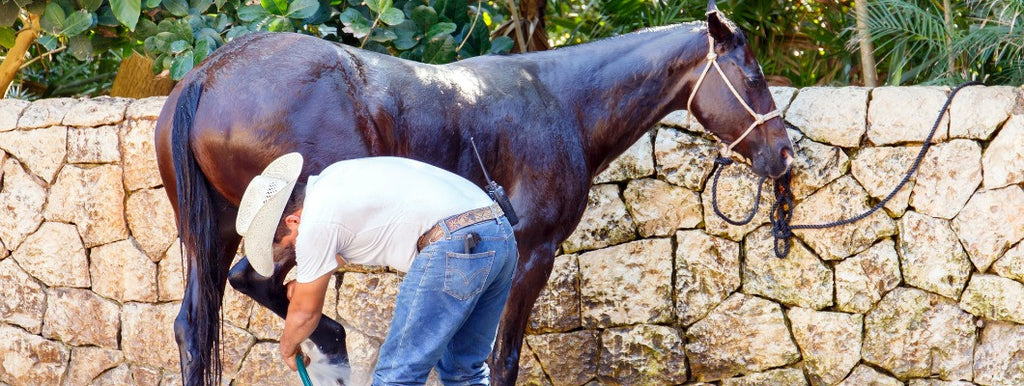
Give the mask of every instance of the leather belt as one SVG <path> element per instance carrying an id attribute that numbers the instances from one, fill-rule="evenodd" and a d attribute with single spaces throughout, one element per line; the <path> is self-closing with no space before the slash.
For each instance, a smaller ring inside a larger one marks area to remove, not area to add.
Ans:
<path id="1" fill-rule="evenodd" d="M 492 204 L 491 206 L 483 207 L 471 210 L 445 218 L 432 227 L 419 237 L 417 244 L 417 249 L 421 250 L 428 245 L 439 240 L 446 235 L 441 225 L 443 223 L 450 232 L 454 232 L 465 227 L 498 218 L 504 215 L 502 209 L 496 204 Z"/>

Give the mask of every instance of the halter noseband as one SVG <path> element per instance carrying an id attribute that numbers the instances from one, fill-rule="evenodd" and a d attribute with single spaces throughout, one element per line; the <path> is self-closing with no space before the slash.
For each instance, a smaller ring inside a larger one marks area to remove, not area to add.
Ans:
<path id="1" fill-rule="evenodd" d="M 721 155 L 730 158 L 733 156 L 732 149 L 749 135 L 754 128 L 774 118 L 780 117 L 780 111 L 776 109 L 766 114 L 758 114 L 750 107 L 740 95 L 722 69 L 717 61 L 718 56 L 714 49 L 714 42 L 709 29 L 708 33 L 709 49 L 706 58 L 708 63 L 704 68 L 693 89 L 688 99 L 687 104 L 688 119 L 693 116 L 691 105 L 694 98 L 713 65 L 734 96 L 750 115 L 754 118 L 754 122 L 735 140 L 727 146 L 723 146 L 721 150 Z M 719 11 L 710 11 L 708 15 Z"/>

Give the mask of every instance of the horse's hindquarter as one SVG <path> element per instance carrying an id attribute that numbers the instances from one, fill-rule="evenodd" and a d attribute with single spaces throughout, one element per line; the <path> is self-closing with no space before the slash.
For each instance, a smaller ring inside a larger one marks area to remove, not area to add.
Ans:
<path id="1" fill-rule="evenodd" d="M 298 151 L 305 155 L 304 175 L 314 174 L 328 165 L 339 160 L 369 155 L 359 129 L 360 93 L 358 70 L 333 44 L 324 40 L 296 34 L 259 34 L 225 47 L 198 68 L 205 76 L 201 100 L 192 137 L 197 160 L 214 187 L 231 202 L 238 202 L 249 180 L 260 172 L 270 161 L 287 152 Z"/>

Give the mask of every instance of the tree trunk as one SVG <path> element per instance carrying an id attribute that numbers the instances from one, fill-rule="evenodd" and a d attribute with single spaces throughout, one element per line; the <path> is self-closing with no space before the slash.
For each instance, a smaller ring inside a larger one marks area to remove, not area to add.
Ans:
<path id="1" fill-rule="evenodd" d="M 165 96 L 169 94 L 175 83 L 167 74 L 156 75 L 152 73 L 153 60 L 133 52 L 133 55 L 123 60 L 120 65 L 112 86 L 111 96 L 135 98 L 143 98 L 153 96 Z"/>
<path id="2" fill-rule="evenodd" d="M 39 36 L 41 29 L 39 22 L 39 16 L 30 13 L 28 16 L 28 21 L 16 37 L 14 45 L 8 52 L 4 60 L 0 66 L 0 90 L 3 90 L 3 95 L 5 95 L 10 85 L 21 66 L 25 61 L 25 55 L 28 49 L 35 41 Z"/>
<path id="3" fill-rule="evenodd" d="M 951 11 L 951 0 L 943 0 L 943 4 L 944 22 L 946 30 L 946 54 L 948 55 L 947 59 L 948 73 L 952 74 L 956 72 L 954 57 L 952 55 L 952 43 L 953 25 Z"/>
<path id="4" fill-rule="evenodd" d="M 520 52 L 541 51 L 550 49 L 545 24 L 546 0 L 519 0 L 518 10 L 513 0 L 508 0 L 511 17 L 509 21 L 495 29 L 494 36 L 509 36 L 514 42 L 513 52 Z"/>
<path id="5" fill-rule="evenodd" d="M 861 56 L 861 64 L 864 83 L 865 87 L 877 87 L 878 83 L 877 76 L 873 42 L 867 23 L 868 14 L 866 0 L 855 0 L 855 6 L 857 25 L 857 30 Z"/>

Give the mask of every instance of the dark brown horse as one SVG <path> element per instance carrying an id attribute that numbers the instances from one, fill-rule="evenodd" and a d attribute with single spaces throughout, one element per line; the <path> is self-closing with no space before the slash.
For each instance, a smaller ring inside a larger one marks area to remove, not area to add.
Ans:
<path id="1" fill-rule="evenodd" d="M 533 305 L 550 274 L 556 249 L 578 224 L 585 207 L 592 178 L 669 112 L 685 107 L 693 91 L 692 112 L 698 121 L 750 162 L 756 174 L 778 177 L 788 168 L 793 152 L 781 120 L 773 117 L 760 124 L 744 106 L 762 115 L 776 109 L 759 66 L 743 34 L 719 13 L 711 0 L 706 24 L 700 22 L 647 30 L 584 45 L 531 54 L 478 57 L 443 66 L 420 64 L 296 34 L 252 34 L 235 40 L 214 53 L 175 87 L 162 111 L 156 129 L 157 155 L 165 188 L 175 208 L 180 234 L 188 259 L 186 292 L 175 326 L 186 384 L 215 383 L 219 376 L 219 310 L 226 281 L 282 317 L 288 307 L 282 280 L 290 265 L 278 266 L 273 278 L 260 278 L 244 260 L 229 271 L 229 266 L 240 240 L 233 227 L 238 203 L 249 181 L 277 156 L 297 150 L 306 157 L 302 179 L 341 159 L 386 155 L 409 157 L 451 170 L 481 185 L 486 184 L 468 141 L 473 135 L 491 175 L 506 189 L 521 220 L 515 230 L 521 258 L 490 361 L 493 384 L 510 385 L 515 381 L 524 330 Z M 347 363 L 343 327 L 325 316 L 311 338 L 325 352 Z M 704 70 L 716 59 L 723 72 Z"/>

